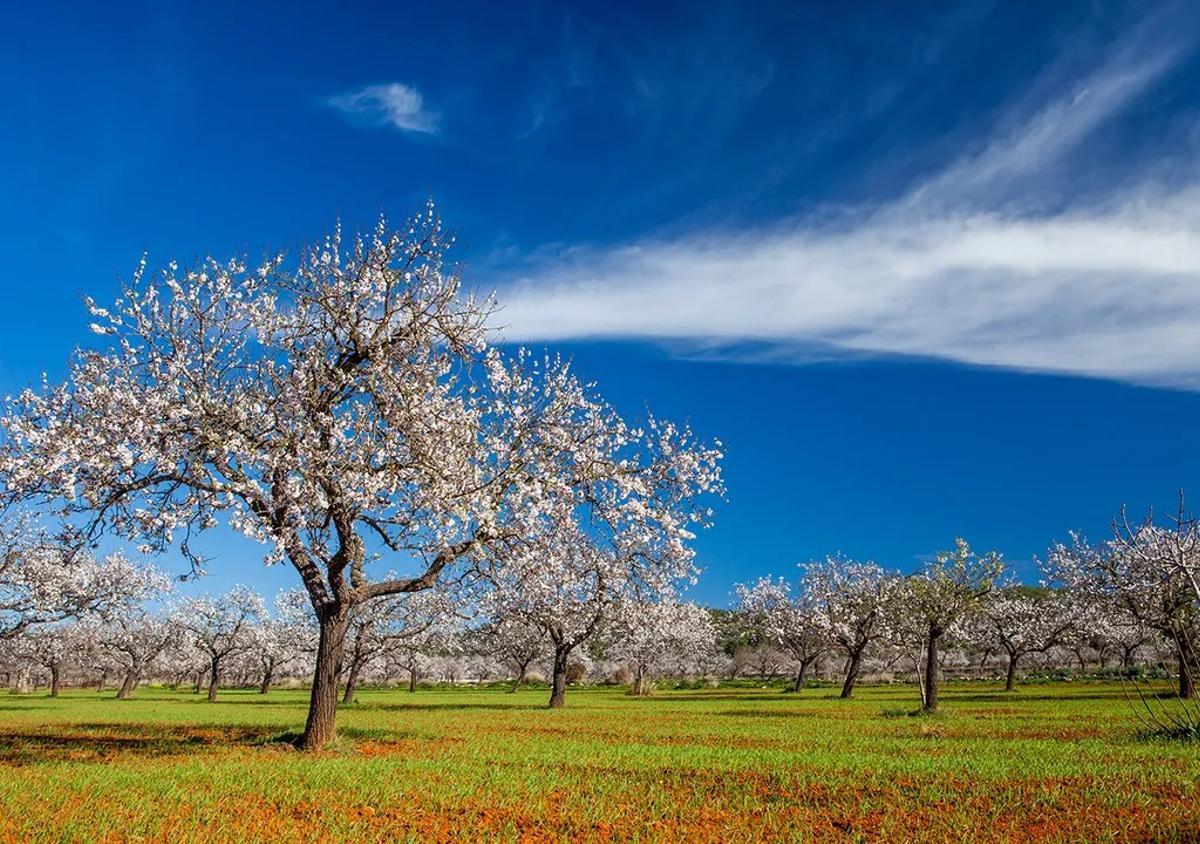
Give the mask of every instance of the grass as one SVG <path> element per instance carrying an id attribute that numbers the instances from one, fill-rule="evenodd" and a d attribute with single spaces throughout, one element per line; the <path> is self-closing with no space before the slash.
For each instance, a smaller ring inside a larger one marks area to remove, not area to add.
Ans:
<path id="1" fill-rule="evenodd" d="M 215 705 L 189 693 L 143 688 L 128 702 L 92 692 L 0 696 L 0 841 L 413 840 L 998 840 L 1200 840 L 1200 746 L 1143 738 L 1118 685 L 1075 683 L 1027 687 L 1011 695 L 984 684 L 949 685 L 938 717 L 903 717 L 914 707 L 915 691 L 905 687 L 860 687 L 853 701 L 837 701 L 832 690 L 716 689 L 661 692 L 649 700 L 630 698 L 617 689 L 571 689 L 565 711 L 544 710 L 544 690 L 508 694 L 495 690 L 364 691 L 338 715 L 342 738 L 335 751 L 301 754 L 283 741 L 303 723 L 307 695 L 300 691 L 224 691 Z"/>

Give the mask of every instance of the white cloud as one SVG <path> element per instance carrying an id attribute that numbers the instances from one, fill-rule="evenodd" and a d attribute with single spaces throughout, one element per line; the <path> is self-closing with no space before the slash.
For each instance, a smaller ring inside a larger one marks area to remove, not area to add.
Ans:
<path id="1" fill-rule="evenodd" d="M 388 83 L 367 86 L 358 90 L 339 94 L 329 99 L 328 103 L 348 117 L 351 121 L 376 126 L 389 126 L 406 132 L 434 134 L 438 131 L 438 116 L 426 109 L 421 94 L 413 87 L 400 83 Z"/>
<path id="2" fill-rule="evenodd" d="M 950 163 L 898 200 L 832 220 L 802 220 L 768 231 L 708 232 L 605 249 L 577 248 L 540 261 L 500 294 L 499 322 L 510 341 L 645 337 L 689 342 L 711 355 L 715 345 L 735 355 L 744 343 L 776 360 L 794 350 L 798 360 L 811 359 L 812 351 L 928 356 L 966 363 L 1114 378 L 1141 383 L 1200 388 L 1200 184 L 1126 187 L 1084 207 L 1031 201 L 1063 158 L 1171 68 L 1179 51 L 1151 50 L 1143 60 L 1128 45 L 1082 83 L 1000 130 L 977 151 Z"/>

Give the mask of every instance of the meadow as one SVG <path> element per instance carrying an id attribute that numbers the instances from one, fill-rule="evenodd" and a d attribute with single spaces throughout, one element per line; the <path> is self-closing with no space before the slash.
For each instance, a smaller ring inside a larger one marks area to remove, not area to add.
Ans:
<path id="1" fill-rule="evenodd" d="M 720 688 L 660 691 L 650 698 L 632 698 L 618 688 L 571 688 L 565 710 L 545 710 L 545 690 L 425 689 L 414 692 L 364 689 L 339 715 L 340 738 L 332 750 L 301 754 L 287 742 L 303 722 L 308 697 L 304 690 L 223 691 L 215 704 L 186 691 L 144 688 L 126 702 L 90 690 L 0 697 L 0 839 L 7 841 L 449 840 L 1195 840 L 1200 834 L 1200 747 L 1140 736 L 1136 719 L 1118 685 L 1078 682 L 1027 686 L 1007 695 L 991 684 L 948 684 L 940 715 L 913 717 L 914 689 L 901 686 L 862 687 L 851 701 L 837 700 L 833 689 Z"/>

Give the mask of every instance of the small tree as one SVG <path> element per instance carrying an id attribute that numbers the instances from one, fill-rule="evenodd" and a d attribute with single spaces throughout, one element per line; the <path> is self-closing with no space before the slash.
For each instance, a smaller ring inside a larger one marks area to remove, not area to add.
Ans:
<path id="1" fill-rule="evenodd" d="M 796 674 L 793 687 L 796 692 L 802 691 L 809 668 L 834 645 L 829 628 L 812 596 L 806 590 L 794 597 L 786 581 L 763 578 L 751 586 L 736 585 L 735 590 L 740 610 L 748 629 L 753 631 L 756 639 L 775 645 L 787 651 L 796 662 Z"/>
<path id="2" fill-rule="evenodd" d="M 937 711 L 940 675 L 939 652 L 944 636 L 966 615 L 978 610 L 981 599 L 990 593 L 1004 569 L 1003 558 L 996 551 L 979 556 L 971 550 L 966 540 L 957 538 L 953 550 L 939 552 L 922 570 L 908 578 L 905 587 L 905 611 L 925 632 L 925 656 L 922 711 L 932 713 Z"/>
<path id="3" fill-rule="evenodd" d="M 71 530 L 56 538 L 38 528 L 29 516 L 19 516 L 0 521 L 0 640 L 16 636 L 32 626 L 55 623 L 72 618 L 108 618 L 118 616 L 143 600 L 169 587 L 167 579 L 155 569 L 135 564 L 122 554 L 117 553 L 98 559 L 78 543 L 78 538 Z"/>
<path id="4" fill-rule="evenodd" d="M 283 590 L 277 594 L 274 604 L 275 612 L 273 617 L 262 619 L 250 628 L 248 654 L 258 666 L 260 673 L 259 689 L 261 694 L 266 695 L 280 672 L 286 670 L 307 654 L 316 652 L 316 631 L 307 608 L 307 598 L 298 590 Z"/>
<path id="5" fill-rule="evenodd" d="M 98 628 L 94 638 L 97 646 L 107 653 L 110 659 L 121 670 L 122 682 L 116 697 L 122 700 L 129 698 L 156 660 L 177 642 L 181 634 L 181 629 L 174 617 L 151 614 L 139 611 L 117 619 Z"/>
<path id="6" fill-rule="evenodd" d="M 869 647 L 885 635 L 883 621 L 888 603 L 896 591 L 896 577 L 871 561 L 859 562 L 835 555 L 823 561 L 805 565 L 803 579 L 808 601 L 818 610 L 831 639 L 846 654 L 846 667 L 841 697 L 850 699 L 861 669 L 863 658 Z"/>
<path id="7" fill-rule="evenodd" d="M 981 620 L 991 639 L 999 643 L 1008 657 L 1005 686 L 1006 691 L 1014 691 L 1017 668 L 1021 660 L 1031 653 L 1044 653 L 1062 642 L 1078 621 L 1067 595 L 1046 590 L 1011 587 L 994 593 L 982 602 Z"/>
<path id="8" fill-rule="evenodd" d="M 707 610 L 693 603 L 659 602 L 647 604 L 629 603 L 624 605 L 622 614 L 614 620 L 608 649 L 616 658 L 629 664 L 634 675 L 631 693 L 636 696 L 649 696 L 654 675 L 670 664 L 698 663 L 701 655 L 714 649 L 717 638 L 717 631 Z"/>
<path id="9" fill-rule="evenodd" d="M 178 612 L 179 622 L 198 648 L 207 655 L 209 662 L 208 701 L 216 702 L 222 664 L 226 658 L 249 650 L 254 644 L 253 633 L 254 625 L 266 617 L 265 604 L 260 596 L 249 587 L 237 586 L 219 597 L 204 596 L 181 601 Z"/>
<path id="10" fill-rule="evenodd" d="M 14 648 L 13 654 L 22 661 L 44 668 L 50 676 L 49 697 L 58 697 L 61 687 L 63 667 L 75 657 L 81 654 L 84 645 L 79 630 L 80 624 L 61 624 L 28 626 L 23 633 L 8 640 Z"/>
<path id="11" fill-rule="evenodd" d="M 452 596 L 444 590 L 435 589 L 422 592 L 396 596 L 359 606 L 351 620 L 352 638 L 342 703 L 352 703 L 361 677 L 368 665 L 392 651 L 414 649 L 423 652 L 433 641 L 444 642 L 452 631 L 457 617 Z M 410 685 L 416 686 L 410 673 Z"/>
<path id="12" fill-rule="evenodd" d="M 1154 631 L 1172 646 L 1178 670 L 1177 696 L 1185 700 L 1194 699 L 1196 691 L 1197 654 L 1194 639 L 1200 608 L 1191 577 L 1200 558 L 1200 532 L 1191 520 L 1181 520 L 1172 527 L 1162 528 L 1148 521 L 1135 528 L 1117 527 L 1114 539 L 1095 547 L 1079 536 L 1073 535 L 1071 545 L 1059 544 L 1051 548 L 1048 564 L 1056 577 L 1082 599 L 1096 606 L 1115 606 L 1142 625 Z"/>
<path id="13" fill-rule="evenodd" d="M 529 667 L 547 654 L 548 640 L 545 631 L 541 628 L 516 618 L 508 618 L 479 630 L 476 636 L 477 647 L 485 653 L 494 656 L 511 670 L 514 681 L 508 692 L 515 693 L 526 680 Z"/>

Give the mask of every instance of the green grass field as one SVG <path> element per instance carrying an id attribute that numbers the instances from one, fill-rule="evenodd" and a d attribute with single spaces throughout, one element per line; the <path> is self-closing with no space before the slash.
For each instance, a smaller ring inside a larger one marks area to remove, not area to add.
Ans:
<path id="1" fill-rule="evenodd" d="M 1021 840 L 1196 840 L 1200 835 L 1200 746 L 1139 738 L 1135 718 L 1117 685 L 1078 683 L 1026 687 L 1011 695 L 980 684 L 948 686 L 939 717 L 908 717 L 916 696 L 912 687 L 861 688 L 853 701 L 836 700 L 832 689 L 809 689 L 798 695 L 765 688 L 661 692 L 648 699 L 629 698 L 618 689 L 571 689 L 565 711 L 543 710 L 545 692 L 477 690 L 365 691 L 338 715 L 342 738 L 336 751 L 305 756 L 282 740 L 302 725 L 307 697 L 302 691 L 224 692 L 214 705 L 186 692 L 143 689 L 127 702 L 92 692 L 0 696 L 0 839 L 17 841 L 410 840 Z"/>

